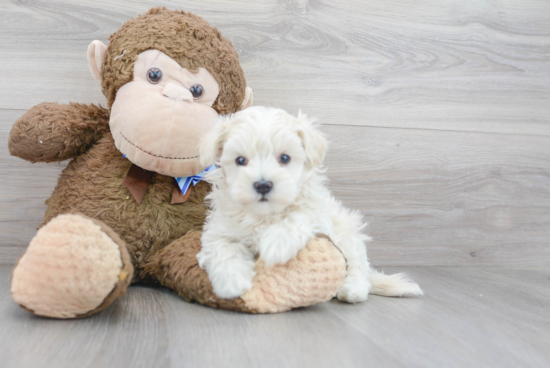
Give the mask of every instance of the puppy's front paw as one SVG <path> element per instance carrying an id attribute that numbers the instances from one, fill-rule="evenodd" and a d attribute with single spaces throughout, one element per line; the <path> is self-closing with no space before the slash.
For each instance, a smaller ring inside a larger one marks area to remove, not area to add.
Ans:
<path id="1" fill-rule="evenodd" d="M 305 245 L 301 239 L 295 239 L 287 232 L 279 231 L 273 227 L 265 231 L 260 240 L 258 247 L 260 257 L 265 263 L 269 267 L 279 264 L 287 264 L 292 258 L 296 257 L 297 254 Z"/>
<path id="2" fill-rule="evenodd" d="M 229 259 L 231 260 L 226 260 L 215 268 L 208 271 L 209 278 L 211 282 L 214 294 L 222 299 L 230 299 L 238 297 L 248 290 L 252 289 L 253 283 L 253 279 L 255 275 L 254 267 L 255 265 L 253 261 L 249 260 L 241 260 Z"/>
<path id="3" fill-rule="evenodd" d="M 369 281 L 365 279 L 357 278 L 346 278 L 344 285 L 340 289 L 337 294 L 338 300 L 349 303 L 354 303 L 363 302 L 367 300 L 370 291 L 371 285 Z"/>

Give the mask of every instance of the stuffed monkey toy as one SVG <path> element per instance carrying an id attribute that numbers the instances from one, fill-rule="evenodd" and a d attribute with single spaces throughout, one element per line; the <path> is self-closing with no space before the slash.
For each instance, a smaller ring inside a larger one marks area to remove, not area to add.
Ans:
<path id="1" fill-rule="evenodd" d="M 200 233 L 208 207 L 204 199 L 211 186 L 200 178 L 206 168 L 201 166 L 198 154 L 198 141 L 215 123 L 217 115 L 233 113 L 252 104 L 252 91 L 247 87 L 237 54 L 230 41 L 203 19 L 190 13 L 156 8 L 124 24 L 111 38 L 108 46 L 93 40 L 88 49 L 88 58 L 93 76 L 100 82 L 108 103 L 108 110 L 97 105 L 42 103 L 32 108 L 15 123 L 9 137 L 10 154 L 32 162 L 50 162 L 70 160 L 49 200 L 44 219 L 26 251 L 16 264 L 11 277 L 11 289 L 14 300 L 23 308 L 37 315 L 59 318 L 76 318 L 89 316 L 102 310 L 123 294 L 131 283 L 160 284 L 172 289 L 188 301 L 197 301 L 208 306 L 252 313 L 279 312 L 328 300 L 334 296 L 343 283 L 345 275 L 345 260 L 329 239 L 319 236 L 287 264 L 268 268 L 258 259 L 253 288 L 238 298 L 230 300 L 219 299 L 213 293 L 206 273 L 197 264 L 196 255 L 200 249 Z"/>

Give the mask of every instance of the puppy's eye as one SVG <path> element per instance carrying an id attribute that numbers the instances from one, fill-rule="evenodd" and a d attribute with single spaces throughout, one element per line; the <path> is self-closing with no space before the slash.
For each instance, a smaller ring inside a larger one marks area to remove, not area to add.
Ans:
<path id="1" fill-rule="evenodd" d="M 282 154 L 279 159 L 279 162 L 283 164 L 287 164 L 289 163 L 291 158 L 289 158 L 291 157 L 285 154 Z"/>
<path id="2" fill-rule="evenodd" d="M 192 86 L 190 89 L 190 91 L 195 99 L 197 99 L 201 97 L 203 93 L 203 87 L 200 85 L 199 84 Z"/>
<path id="3" fill-rule="evenodd" d="M 249 161 L 245 158 L 241 156 L 239 157 L 238 157 L 235 161 L 237 165 L 242 166 L 246 166 L 248 162 Z"/>
<path id="4" fill-rule="evenodd" d="M 155 84 L 156 84 L 160 82 L 162 78 L 162 73 L 160 69 L 156 68 L 152 68 L 148 70 L 147 74 L 147 78 L 150 83 Z"/>

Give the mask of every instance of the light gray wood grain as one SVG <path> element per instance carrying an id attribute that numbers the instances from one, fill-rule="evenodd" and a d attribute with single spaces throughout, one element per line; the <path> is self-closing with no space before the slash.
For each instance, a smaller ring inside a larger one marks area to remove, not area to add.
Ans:
<path id="1" fill-rule="evenodd" d="M 348 325 L 371 336 L 375 334 L 382 347 L 389 347 L 396 358 L 404 361 L 423 362 L 422 366 L 491 367 L 503 366 L 532 367 L 549 365 L 550 357 L 547 347 L 550 342 L 550 302 L 548 290 L 550 283 L 550 270 L 532 270 L 477 268 L 446 268 L 424 267 L 409 271 L 424 288 L 426 295 L 422 300 L 411 301 L 412 306 L 399 304 L 400 300 L 379 298 L 369 307 L 346 306 L 342 309 L 330 308 L 330 312 Z M 379 324 L 388 327 L 379 330 Z"/>
<path id="2" fill-rule="evenodd" d="M 0 130 L 1 208 L 0 262 L 13 263 L 31 239 L 45 209 L 43 205 L 65 164 L 33 165 L 8 157 L 6 146 L 8 132 L 14 120 L 34 104 L 45 101 L 106 103 L 88 70 L 84 51 L 92 39 L 106 40 L 126 20 L 158 4 L 195 11 L 219 27 L 234 43 L 258 104 L 277 105 L 295 113 L 299 107 L 318 118 L 333 141 L 327 160 L 335 194 L 366 215 L 374 241 L 368 250 L 374 265 L 456 265 L 489 264 L 539 266 L 550 264 L 549 176 L 550 136 L 550 49 L 549 2 L 525 1 L 518 7 L 510 0 L 491 2 L 426 1 L 409 7 L 397 2 L 358 2 L 288 1 L 194 2 L 114 2 L 98 1 L 58 2 L 32 1 L 24 3 L 6 2 L 0 4 L 1 55 L 0 66 L 4 72 L 0 90 Z"/>
<path id="3" fill-rule="evenodd" d="M 0 90 L 0 108 L 26 109 L 45 100 L 88 102 L 104 101 L 87 70 L 85 55 L 86 46 L 93 39 L 106 40 L 124 21 L 145 11 L 152 6 L 163 5 L 197 12 L 219 27 L 238 49 L 250 85 L 255 90 L 257 103 L 279 106 L 294 111 L 300 107 L 332 124 L 538 134 L 549 135 L 548 118 L 550 111 L 550 4 L 546 1 L 524 0 L 519 7 L 514 0 L 468 2 L 452 0 L 433 0 L 407 5 L 398 0 L 386 1 L 226 1 L 154 1 L 140 2 L 102 1 L 5 3 L 1 5 L 2 56 L 0 65 L 5 72 Z"/>
<path id="4" fill-rule="evenodd" d="M 367 302 L 355 306 L 334 301 L 278 315 L 248 315 L 216 310 L 186 302 L 167 290 L 141 287 L 130 287 L 128 294 L 102 313 L 84 320 L 60 321 L 34 317 L 17 306 L 9 296 L 7 277 L 10 266 L 0 266 L 0 356 L 4 368 L 45 367 L 228 367 L 447 367 L 547 367 L 550 363 L 550 353 L 547 348 L 550 343 L 550 274 L 549 270 L 463 267 L 429 267 L 404 269 L 422 285 L 426 293 L 423 298 L 405 299 L 371 296 Z"/>
<path id="5" fill-rule="evenodd" d="M 374 264 L 389 265 L 471 265 L 481 264 L 548 267 L 550 263 L 550 138 L 545 136 L 518 135 L 361 127 L 323 126 L 332 143 L 326 160 L 333 193 L 347 205 L 361 211 L 370 224 L 368 231 L 375 240 L 369 244 L 369 257 Z"/>
<path id="6" fill-rule="evenodd" d="M 322 126 L 331 143 L 327 164 L 333 193 L 350 207 L 361 211 L 370 225 L 367 231 L 375 240 L 369 244 L 369 257 L 374 265 L 495 265 L 544 267 L 550 265 L 550 172 L 549 137 L 541 136 L 378 128 L 350 126 Z M 5 139 L 7 132 L 0 130 L 0 162 L 6 173 L 0 180 L 3 189 L 0 198 L 0 230 L 1 259 L 6 263 L 13 263 L 26 247 L 42 218 L 45 208 L 43 203 L 54 188 L 59 174 L 65 164 L 31 164 L 9 156 Z M 2 110 L 0 114 L 0 127 L 6 127 L 22 112 Z"/>

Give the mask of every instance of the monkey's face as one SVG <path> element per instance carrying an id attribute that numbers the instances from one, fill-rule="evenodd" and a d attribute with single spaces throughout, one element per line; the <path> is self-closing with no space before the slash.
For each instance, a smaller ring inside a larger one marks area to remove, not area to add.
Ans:
<path id="1" fill-rule="evenodd" d="M 194 175 L 205 169 L 200 164 L 198 142 L 213 126 L 218 115 L 212 107 L 219 93 L 219 86 L 215 78 L 203 67 L 195 74 L 182 67 L 174 60 L 159 50 L 149 50 L 139 54 L 134 66 L 134 74 L 133 81 L 127 83 L 118 90 L 115 100 L 111 108 L 110 127 L 117 148 L 133 163 L 144 169 L 175 177 Z"/>

